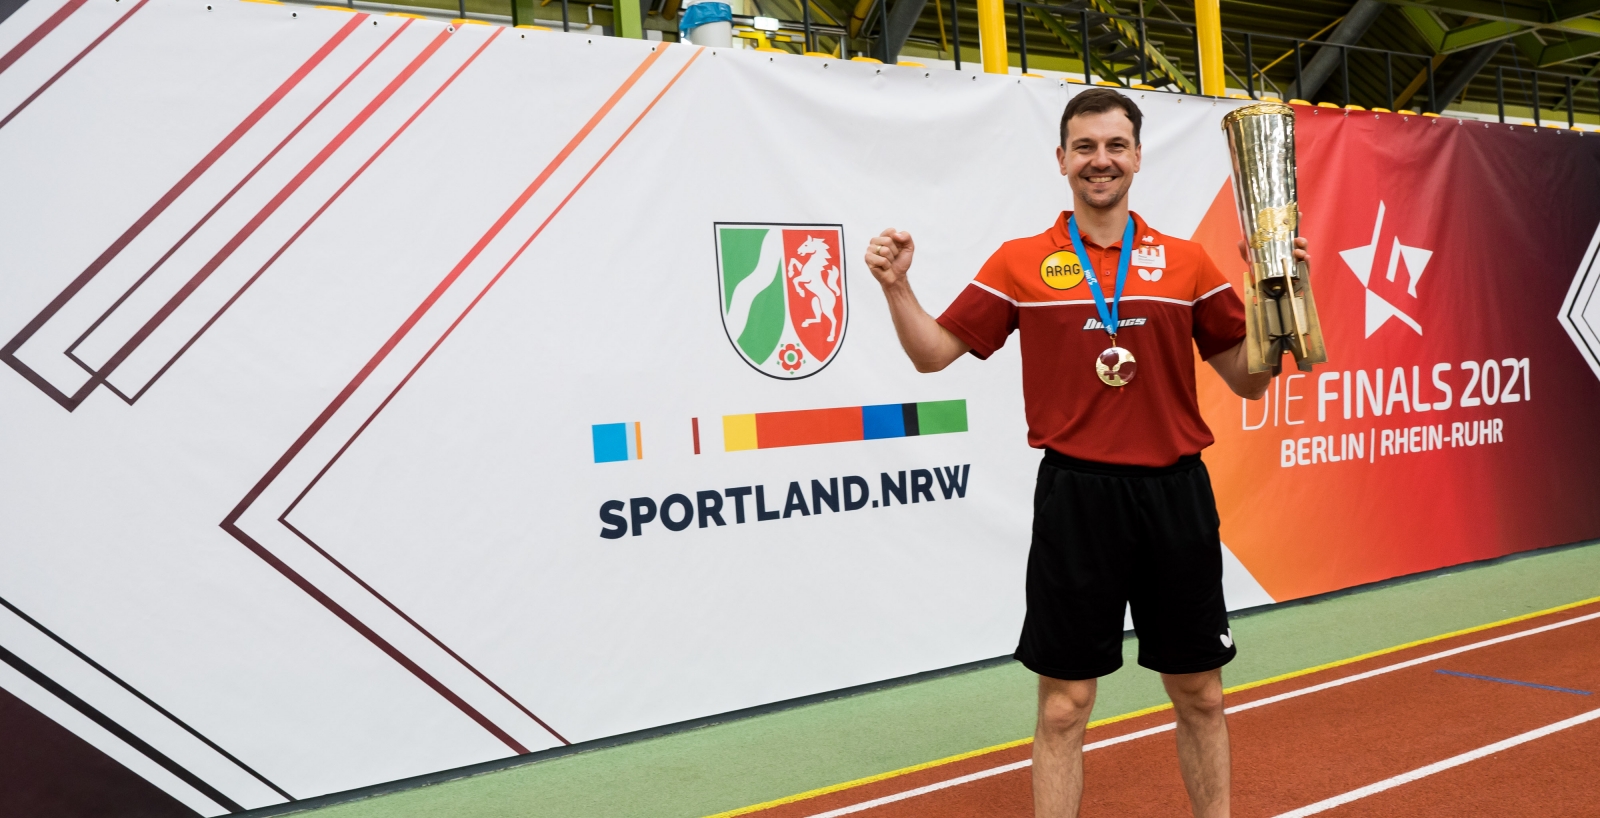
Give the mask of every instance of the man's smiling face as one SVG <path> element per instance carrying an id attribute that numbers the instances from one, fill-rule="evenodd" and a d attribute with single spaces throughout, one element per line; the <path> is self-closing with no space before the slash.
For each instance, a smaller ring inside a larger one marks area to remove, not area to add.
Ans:
<path id="1" fill-rule="evenodd" d="M 1066 176 L 1079 201 L 1097 209 L 1109 208 L 1124 199 L 1140 166 L 1141 148 L 1135 141 L 1133 125 L 1121 109 L 1074 116 L 1067 124 L 1067 145 L 1056 150 L 1061 173 Z"/>

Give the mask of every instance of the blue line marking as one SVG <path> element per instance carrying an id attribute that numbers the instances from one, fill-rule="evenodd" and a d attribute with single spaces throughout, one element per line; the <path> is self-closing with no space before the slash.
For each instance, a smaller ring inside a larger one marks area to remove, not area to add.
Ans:
<path id="1" fill-rule="evenodd" d="M 1585 691 L 1513 680 L 1453 671 L 1438 668 L 1437 673 L 1461 677 L 1521 686 L 1558 692 L 1581 695 L 1591 695 L 1590 691 Z"/>

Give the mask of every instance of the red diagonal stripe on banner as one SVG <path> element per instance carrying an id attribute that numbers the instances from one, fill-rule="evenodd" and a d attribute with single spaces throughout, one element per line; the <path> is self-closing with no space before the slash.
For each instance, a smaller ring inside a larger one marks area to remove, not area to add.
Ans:
<path id="1" fill-rule="evenodd" d="M 325 593 L 240 529 L 236 523 L 237 515 L 232 515 L 220 525 L 223 529 L 284 576 L 411 673 L 518 754 L 527 754 L 529 750 L 382 637 Z"/>
<path id="2" fill-rule="evenodd" d="M 319 104 L 308 114 L 193 226 L 81 334 L 66 350 L 67 356 L 92 375 L 98 374 L 96 370 L 75 356 L 76 349 L 130 297 L 221 209 L 362 73 L 399 38 L 416 19 L 407 17 L 395 31 Z M 127 400 L 112 384 L 106 384 L 112 391 Z"/>
<path id="3" fill-rule="evenodd" d="M 497 726 L 493 724 L 329 597 L 246 534 L 236 523 L 241 517 L 392 351 L 443 294 L 504 228 L 511 219 L 590 134 L 665 51 L 664 43 L 647 56 L 547 165 L 539 175 L 490 227 L 367 363 L 251 489 L 221 524 L 222 528 L 260 556 L 379 647 L 498 737 L 515 748 L 520 747 Z M 524 708 L 525 712 L 553 735 L 565 742 L 559 734 Z"/>
<path id="4" fill-rule="evenodd" d="M 296 507 L 412 378 L 542 232 L 659 101 L 703 51 L 696 51 L 609 148 L 525 241 L 407 373 L 293 501 L 280 518 L 281 522 Z"/>
<path id="5" fill-rule="evenodd" d="M 117 20 L 59 70 L 0 121 L 0 128 L 4 127 L 33 101 L 42 94 L 130 18 L 145 6 L 149 0 L 141 0 L 138 4 Z"/>
<path id="6" fill-rule="evenodd" d="M 162 377 L 239 298 L 312 226 L 342 195 L 431 105 L 477 58 L 504 29 L 499 27 L 494 32 L 380 147 L 324 202 L 246 282 L 173 355 L 133 396 L 124 396 L 108 383 L 107 387 L 131 404 L 135 402 Z"/>
<path id="7" fill-rule="evenodd" d="M 102 382 L 233 254 L 294 193 L 427 62 L 433 57 L 451 35 L 452 31 L 448 29 L 439 32 L 431 42 L 386 86 L 253 217 L 165 303 L 142 327 L 111 356 L 84 388 L 88 390 Z"/>
<path id="8" fill-rule="evenodd" d="M 566 744 L 571 743 L 452 650 L 437 639 L 322 548 L 308 536 L 287 521 L 287 517 L 404 387 L 547 226 L 669 90 L 703 51 L 697 51 L 677 72 L 512 256 L 375 409 L 279 517 L 279 522 L 411 624 L 490 686 Z"/>
<path id="9" fill-rule="evenodd" d="M 237 126 L 120 236 L 0 350 L 0 359 L 70 412 L 79 405 L 96 383 L 93 378 L 85 388 L 69 397 L 17 358 L 15 353 L 53 317 L 117 255 L 161 214 L 230 148 L 313 70 L 363 21 L 364 14 L 354 16 Z M 141 6 L 149 0 L 141 0 Z"/>
<path id="10" fill-rule="evenodd" d="M 1 74 L 71 15 L 85 4 L 88 0 L 71 0 L 56 11 L 0 58 L 0 72 Z"/>
<path id="11" fill-rule="evenodd" d="M 473 674 L 566 746 L 572 744 L 518 700 L 444 643 L 373 587 L 325 550 L 308 536 L 286 520 L 287 511 L 277 519 L 283 526 L 369 593 Z"/>

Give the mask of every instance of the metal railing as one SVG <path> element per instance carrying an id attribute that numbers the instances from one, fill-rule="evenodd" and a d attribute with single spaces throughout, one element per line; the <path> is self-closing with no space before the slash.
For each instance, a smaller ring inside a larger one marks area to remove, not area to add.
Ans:
<path id="1" fill-rule="evenodd" d="M 1003 0 L 1016 13 L 1016 58 L 1023 74 L 1030 72 L 1029 12 L 1080 58 L 1083 83 L 1092 85 L 1097 78 L 1130 87 L 1136 71 L 1140 86 L 1152 86 L 1152 77 L 1164 76 L 1154 87 L 1198 93 L 1199 34 L 1196 25 L 1179 20 L 1103 12 L 1085 7 L 1027 0 Z M 1266 73 L 1292 56 L 1294 72 L 1289 86 L 1295 98 L 1308 98 L 1305 81 L 1308 64 L 1325 52 L 1336 55 L 1337 63 L 1318 84 L 1319 91 L 1337 70 L 1340 106 L 1352 105 L 1352 57 L 1372 63 L 1381 60 L 1384 97 L 1382 107 L 1399 107 L 1416 98 L 1426 98 L 1425 110 L 1439 112 L 1450 100 L 1439 100 L 1435 72 L 1437 56 L 1368 46 L 1345 44 L 1223 27 L 1224 41 L 1244 68 L 1243 77 L 1224 61 L 1224 69 L 1251 99 L 1260 99 L 1269 86 L 1281 97 L 1290 97 Z M 778 20 L 781 31 L 802 33 L 802 51 L 821 51 L 819 37 L 836 38 L 841 57 L 849 59 L 851 40 L 872 42 L 871 52 L 887 57 L 888 0 L 873 0 L 873 12 L 852 38 L 848 22 L 838 25 L 817 24 L 808 0 L 800 0 L 801 20 Z M 1535 122 L 1542 121 L 1541 82 L 1553 82 L 1564 87 L 1563 103 L 1569 128 L 1577 123 L 1577 90 L 1586 83 L 1595 85 L 1600 97 L 1600 76 L 1582 76 L 1554 71 L 1499 66 L 1494 73 L 1496 105 L 1501 123 L 1505 121 L 1507 79 L 1527 87 Z M 957 71 L 963 66 L 961 8 L 957 0 L 948 0 L 949 50 Z M 1421 63 L 1421 68 L 1405 90 L 1396 95 L 1396 63 L 1403 65 Z M 1174 40 L 1182 42 L 1195 57 L 1195 65 L 1183 66 L 1166 52 Z M 1276 43 L 1284 52 L 1263 66 L 1257 63 L 1257 51 Z M 571 0 L 560 0 L 562 31 L 572 30 Z M 522 24 L 519 0 L 509 0 L 511 24 Z M 1108 56 L 1095 53 L 1108 39 L 1124 46 Z M 585 4 L 585 10 L 612 9 L 610 4 Z M 754 18 L 736 17 L 734 23 L 753 26 Z M 466 18 L 465 0 L 457 0 L 459 14 Z"/>
<path id="2" fill-rule="evenodd" d="M 1026 42 L 1026 10 L 1033 9 L 1052 17 L 1077 18 L 1077 43 L 1063 43 L 1077 51 L 1082 61 L 1083 83 L 1093 83 L 1094 41 L 1092 34 L 1095 24 L 1114 26 L 1116 22 L 1123 22 L 1136 32 L 1133 39 L 1141 85 L 1148 85 L 1151 77 L 1151 56 L 1152 42 L 1149 31 L 1151 25 L 1175 30 L 1190 41 L 1198 55 L 1198 41 L 1195 26 L 1177 21 L 1102 12 L 1089 9 L 1020 0 L 1009 0 L 1017 9 L 1019 49 L 1019 66 L 1025 74 L 1028 70 L 1028 56 Z M 1100 74 L 1103 80 L 1109 81 L 1118 75 L 1114 72 Z M 1109 59 L 1104 61 L 1107 68 L 1115 68 Z M 1063 31 L 1070 24 L 1062 23 Z"/>
<path id="3" fill-rule="evenodd" d="M 1234 35 L 1240 43 L 1228 42 L 1244 63 L 1244 76 L 1227 69 L 1251 99 L 1260 99 L 1269 84 L 1282 96 L 1287 96 L 1265 72 L 1292 56 L 1294 71 L 1290 85 L 1295 97 L 1305 97 L 1307 63 L 1328 48 L 1336 55 L 1340 106 L 1353 104 L 1351 56 L 1363 56 L 1382 61 L 1384 98 L 1382 107 L 1398 106 L 1422 96 L 1427 108 L 1438 113 L 1449 101 L 1437 99 L 1435 55 L 1263 33 L 1234 28 L 1222 28 L 1224 35 Z M 1184 40 L 1198 60 L 1199 46 L 1197 26 L 1180 21 L 1112 13 L 1027 0 L 1005 0 L 1016 11 L 1016 50 L 1020 71 L 1029 73 L 1028 13 L 1031 9 L 1053 17 L 1062 25 L 1057 37 L 1081 58 L 1083 83 L 1095 83 L 1097 61 L 1101 63 L 1100 80 L 1132 85 L 1132 71 L 1136 66 L 1140 85 L 1150 86 L 1153 74 L 1152 51 L 1159 53 L 1168 39 L 1159 35 L 1168 32 Z M 1569 127 L 1576 123 L 1575 89 L 1581 83 L 1600 83 L 1600 77 L 1579 77 L 1552 71 L 1513 69 L 1517 77 L 1532 85 L 1532 105 L 1537 122 L 1540 114 L 1538 90 L 1541 75 L 1566 84 L 1565 105 Z M 1122 61 L 1095 55 L 1095 28 L 1116 25 L 1119 21 L 1133 31 L 1132 44 L 1135 60 L 1126 64 L 1126 71 L 1117 70 Z M 848 30 L 813 25 L 808 3 L 803 2 L 804 20 L 783 24 L 804 30 L 807 51 L 814 50 L 818 33 L 848 38 Z M 950 53 L 957 71 L 962 67 L 962 27 L 958 0 L 949 0 Z M 1403 65 L 1421 63 L 1414 86 L 1396 94 L 1396 61 Z M 1164 57 L 1165 88 L 1183 90 L 1183 75 L 1177 60 Z M 877 23 L 877 39 L 882 39 L 887 26 L 887 1 L 875 0 L 876 18 L 865 22 L 860 35 L 865 36 L 867 23 Z M 1280 43 L 1285 53 L 1261 67 L 1256 60 L 1257 48 Z M 1504 122 L 1506 68 L 1496 68 L 1496 90 L 1500 119 Z M 1061 33 L 1075 27 L 1070 43 Z"/>
<path id="4" fill-rule="evenodd" d="M 1086 85 L 1094 81 L 1096 62 L 1103 62 L 1102 80 L 1123 80 L 1127 85 L 1136 67 L 1140 85 L 1150 85 L 1153 73 L 1167 73 L 1166 86 L 1182 85 L 1177 61 L 1163 57 L 1168 65 L 1158 72 L 1152 68 L 1152 54 L 1161 52 L 1164 42 L 1174 38 L 1159 36 L 1166 31 L 1186 40 L 1193 54 L 1199 55 L 1198 29 L 1194 25 L 1180 21 L 1110 13 L 1025 0 L 1010 0 L 1018 15 L 1018 62 L 1023 72 L 1029 71 L 1026 26 L 1027 10 L 1034 9 L 1045 14 L 1075 20 L 1062 26 L 1076 24 L 1075 43 L 1067 43 L 1083 61 L 1081 74 Z M 1293 88 L 1296 96 L 1304 96 L 1307 50 L 1336 49 L 1342 106 L 1352 103 L 1350 62 L 1352 54 L 1369 55 L 1383 60 L 1387 104 L 1396 99 L 1394 72 L 1396 60 L 1421 62 L 1428 103 L 1432 106 L 1437 96 L 1431 55 L 1356 45 L 1347 45 L 1224 27 L 1223 34 L 1237 36 L 1243 44 L 1234 48 L 1245 64 L 1244 76 L 1228 70 L 1250 98 L 1260 98 L 1268 83 L 1275 86 L 1256 61 L 1256 47 L 1264 41 L 1281 43 L 1294 60 Z M 1119 21 L 1134 34 L 1129 38 L 1135 55 L 1124 72 L 1114 62 L 1095 56 L 1095 28 L 1115 25 Z"/>
<path id="5" fill-rule="evenodd" d="M 1525 83 L 1532 86 L 1530 96 L 1533 123 L 1537 125 L 1543 124 L 1540 99 L 1540 75 L 1556 78 L 1564 83 L 1566 116 L 1568 129 L 1574 127 L 1576 123 L 1575 99 L 1577 87 L 1583 83 L 1597 83 L 1597 94 L 1600 94 L 1600 77 L 1580 77 L 1567 74 L 1516 67 L 1512 69 L 1518 80 L 1528 77 Z M 1498 120 L 1501 124 L 1506 122 L 1505 80 L 1507 72 L 1504 66 L 1496 67 L 1495 84 Z"/>
<path id="6" fill-rule="evenodd" d="M 1435 80 L 1434 57 L 1430 55 L 1358 45 L 1321 42 L 1299 38 L 1265 34 L 1234 29 L 1223 30 L 1243 36 L 1247 74 L 1252 81 L 1247 92 L 1252 98 L 1256 97 L 1253 79 L 1260 73 L 1255 70 L 1254 53 L 1255 42 L 1262 39 L 1288 43 L 1295 62 L 1294 86 L 1296 96 L 1305 98 L 1306 49 L 1314 46 L 1319 56 L 1325 49 L 1337 49 L 1338 68 L 1341 84 L 1340 105 L 1347 106 L 1352 105 L 1350 57 L 1352 53 L 1372 55 L 1383 59 L 1385 83 L 1384 108 L 1401 100 L 1395 93 L 1394 64 L 1396 58 L 1420 61 L 1423 67 L 1419 74 L 1424 78 L 1428 108 L 1439 108 Z M 1412 97 L 1423 89 L 1419 88 L 1412 92 Z"/>
<path id="7" fill-rule="evenodd" d="M 1129 85 L 1136 69 L 1139 85 L 1151 85 L 1153 75 L 1166 74 L 1162 86 L 1184 90 L 1185 76 L 1176 59 L 1160 57 L 1167 64 L 1158 68 L 1152 64 L 1153 54 L 1162 54 L 1167 43 L 1180 37 L 1195 56 L 1200 53 L 1197 26 L 1181 21 L 1113 13 L 1028 0 L 1006 0 L 1016 14 L 1016 55 L 1021 72 L 1029 73 L 1028 12 L 1033 9 L 1060 22 L 1059 39 L 1080 58 L 1083 83 L 1090 84 L 1099 79 Z M 1353 104 L 1351 57 L 1360 56 L 1382 61 L 1384 96 L 1382 107 L 1423 95 L 1431 109 L 1439 107 L 1433 55 L 1358 45 L 1342 44 L 1224 27 L 1223 33 L 1235 37 L 1242 45 L 1229 39 L 1234 52 L 1244 63 L 1243 75 L 1226 68 L 1248 97 L 1259 99 L 1268 87 L 1278 88 L 1265 72 L 1282 60 L 1293 56 L 1294 71 L 1290 86 L 1295 97 L 1306 96 L 1306 70 L 1312 56 L 1330 48 L 1335 55 L 1340 105 Z M 1128 62 L 1097 56 L 1095 30 L 1123 23 L 1130 34 L 1111 32 L 1113 39 L 1129 41 L 1133 52 Z M 1397 61 L 1402 65 L 1420 63 L 1420 88 L 1397 96 L 1395 72 Z M 950 0 L 953 54 L 958 70 L 961 58 L 959 5 Z M 1256 60 L 1258 47 L 1276 43 L 1286 50 L 1283 56 L 1263 67 Z M 1075 27 L 1069 38 L 1060 34 Z M 1189 68 L 1198 75 L 1198 65 Z"/>

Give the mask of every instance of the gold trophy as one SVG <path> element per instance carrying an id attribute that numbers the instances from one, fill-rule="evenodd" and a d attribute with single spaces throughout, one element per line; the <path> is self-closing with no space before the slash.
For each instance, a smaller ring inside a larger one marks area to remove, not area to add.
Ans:
<path id="1" fill-rule="evenodd" d="M 1293 108 L 1279 103 L 1260 103 L 1243 106 L 1225 115 L 1222 121 L 1231 156 L 1236 204 L 1248 247 L 1249 264 L 1245 277 L 1246 342 L 1249 372 L 1280 372 L 1283 352 L 1292 353 L 1301 372 L 1328 361 L 1305 262 L 1293 258 L 1293 244 L 1298 225 Z"/>

